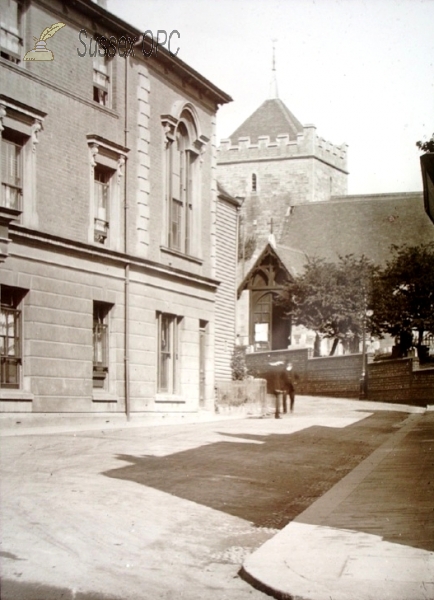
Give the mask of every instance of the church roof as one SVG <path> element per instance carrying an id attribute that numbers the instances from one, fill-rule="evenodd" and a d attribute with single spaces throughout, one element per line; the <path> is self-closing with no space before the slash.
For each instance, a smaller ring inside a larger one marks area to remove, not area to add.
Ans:
<path id="1" fill-rule="evenodd" d="M 289 279 L 301 275 L 308 260 L 306 255 L 301 251 L 296 249 L 274 244 L 267 242 L 262 251 L 257 258 L 252 260 L 238 288 L 238 295 L 247 287 L 252 276 L 257 269 L 261 267 L 265 259 L 271 255 L 276 257 L 278 263 L 283 269 Z"/>
<path id="2" fill-rule="evenodd" d="M 280 99 L 266 99 L 260 107 L 237 128 L 235 132 L 230 137 L 232 144 L 236 144 L 239 137 L 250 137 L 251 143 L 258 143 L 258 136 L 269 136 L 271 140 L 275 140 L 278 135 L 288 134 L 290 140 L 297 140 L 297 133 L 303 133 L 303 126 Z"/>
<path id="3" fill-rule="evenodd" d="M 299 276 L 303 272 L 308 260 L 307 256 L 303 251 L 296 249 L 277 244 L 274 249 L 276 253 L 285 267 L 288 272 L 293 276 Z"/>
<path id="4" fill-rule="evenodd" d="M 412 246 L 434 241 L 434 226 L 425 212 L 422 192 L 409 193 L 381 194 L 372 195 L 336 197 L 329 201 L 303 204 L 294 206 L 286 218 L 279 243 L 299 249 L 311 257 L 318 256 L 330 261 L 336 261 L 338 257 L 353 254 L 357 256 L 365 255 L 377 264 L 382 265 L 390 258 L 390 249 L 393 244 L 399 246 L 406 244 Z"/>
<path id="5" fill-rule="evenodd" d="M 239 197 L 235 197 L 230 194 L 229 193 L 219 181 L 217 181 L 217 187 L 218 197 L 232 204 L 238 208 L 242 206 L 242 201 Z"/>

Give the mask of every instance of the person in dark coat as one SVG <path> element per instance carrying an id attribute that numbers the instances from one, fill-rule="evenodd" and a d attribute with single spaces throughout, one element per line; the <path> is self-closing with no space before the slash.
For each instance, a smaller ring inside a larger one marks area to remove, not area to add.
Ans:
<path id="1" fill-rule="evenodd" d="M 275 418 L 280 418 L 280 396 L 282 396 L 282 405 L 283 413 L 288 413 L 288 395 L 290 400 L 290 411 L 293 412 L 295 400 L 295 381 L 296 377 L 293 371 L 293 365 L 289 362 L 278 361 L 268 364 L 275 369 L 277 366 L 277 372 L 276 370 L 268 376 L 270 387 L 275 395 L 276 401 Z"/>
<path id="2" fill-rule="evenodd" d="M 287 414 L 287 398 L 289 395 L 290 401 L 290 412 L 293 412 L 295 401 L 295 379 L 292 362 L 286 362 L 285 369 L 281 372 L 280 379 L 280 383 L 279 387 L 282 392 L 283 396 L 283 412 Z"/>

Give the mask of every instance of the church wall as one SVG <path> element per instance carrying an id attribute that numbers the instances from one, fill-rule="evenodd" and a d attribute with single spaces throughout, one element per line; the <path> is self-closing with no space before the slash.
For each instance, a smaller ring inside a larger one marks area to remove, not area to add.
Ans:
<path id="1" fill-rule="evenodd" d="M 338 195 L 346 195 L 348 192 L 348 186 L 347 173 L 340 171 L 321 161 L 317 160 L 315 163 L 314 170 L 313 193 L 315 202 L 331 200 L 331 196 Z"/>

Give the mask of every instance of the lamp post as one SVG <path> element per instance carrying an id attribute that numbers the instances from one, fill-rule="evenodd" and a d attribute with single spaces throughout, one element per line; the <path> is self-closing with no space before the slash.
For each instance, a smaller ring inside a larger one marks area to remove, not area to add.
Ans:
<path id="1" fill-rule="evenodd" d="M 366 318 L 372 316 L 373 312 L 372 310 L 366 310 L 366 306 L 363 311 L 362 320 L 362 371 L 360 381 L 360 388 L 359 399 L 367 399 L 367 363 L 366 340 Z"/>

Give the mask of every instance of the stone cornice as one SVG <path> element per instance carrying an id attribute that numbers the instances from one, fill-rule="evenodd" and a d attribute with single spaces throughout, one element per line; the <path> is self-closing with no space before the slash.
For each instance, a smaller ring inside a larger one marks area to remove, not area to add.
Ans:
<path id="1" fill-rule="evenodd" d="M 160 275 L 164 277 L 177 279 L 190 285 L 198 286 L 207 288 L 213 291 L 217 289 L 219 282 L 214 279 L 193 274 L 180 269 L 160 264 L 153 261 L 80 242 L 71 240 L 50 234 L 27 229 L 19 225 L 10 225 L 10 237 L 13 242 L 18 243 L 26 243 L 30 245 L 37 245 L 53 251 L 57 253 L 64 252 L 70 254 L 72 252 L 84 258 L 115 263 L 119 266 L 124 266 L 129 265 L 149 272 L 155 275 Z"/>

